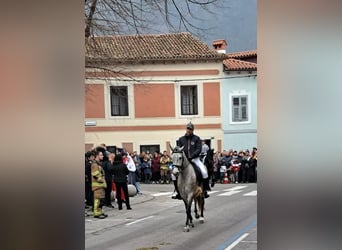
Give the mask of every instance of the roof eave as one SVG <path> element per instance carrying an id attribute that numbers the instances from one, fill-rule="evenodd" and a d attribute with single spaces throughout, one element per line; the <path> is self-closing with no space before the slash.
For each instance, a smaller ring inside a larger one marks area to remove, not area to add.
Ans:
<path id="1" fill-rule="evenodd" d="M 192 62 L 216 62 L 221 63 L 224 58 L 220 57 L 206 58 L 205 57 L 201 58 L 164 58 L 142 59 L 127 59 L 123 60 L 110 58 L 92 58 L 86 57 L 86 62 L 92 64 L 106 64 L 110 65 L 125 64 L 151 64 L 162 63 L 160 64 L 168 63 L 185 62 L 183 63 Z"/>

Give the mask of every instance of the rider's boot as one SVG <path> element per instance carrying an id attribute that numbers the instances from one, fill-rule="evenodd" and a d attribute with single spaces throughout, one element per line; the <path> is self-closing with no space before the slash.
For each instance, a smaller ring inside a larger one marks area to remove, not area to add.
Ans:
<path id="1" fill-rule="evenodd" d="M 209 196 L 208 191 L 212 191 L 211 190 L 209 186 L 209 178 L 205 178 L 207 179 L 203 179 L 204 196 L 206 198 L 210 197 Z"/>

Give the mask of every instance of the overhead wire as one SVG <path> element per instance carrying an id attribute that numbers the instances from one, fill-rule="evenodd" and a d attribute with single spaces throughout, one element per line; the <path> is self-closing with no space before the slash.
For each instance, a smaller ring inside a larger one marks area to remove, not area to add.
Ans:
<path id="1" fill-rule="evenodd" d="M 256 74 L 250 74 L 250 75 L 230 76 L 223 77 L 203 78 L 182 79 L 138 79 L 134 78 L 126 79 L 118 77 L 117 77 L 114 79 L 120 81 L 125 82 L 187 82 L 204 81 L 221 80 L 239 78 L 246 78 L 255 77 L 258 75 Z M 95 78 L 101 80 L 111 80 L 110 78 L 106 77 L 89 77 L 91 78 Z"/>

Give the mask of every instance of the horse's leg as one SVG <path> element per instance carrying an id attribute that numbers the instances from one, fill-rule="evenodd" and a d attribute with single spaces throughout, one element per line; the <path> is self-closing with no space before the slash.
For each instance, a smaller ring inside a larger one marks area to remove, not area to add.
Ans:
<path id="1" fill-rule="evenodd" d="M 200 223 L 204 223 L 204 213 L 203 215 L 204 210 L 204 206 L 205 200 L 203 194 L 199 197 L 200 204 L 199 207 L 201 213 L 200 217 L 199 221 L 200 219 Z"/>
<path id="2" fill-rule="evenodd" d="M 198 211 L 197 206 L 198 201 L 196 197 L 194 200 L 194 208 L 195 218 L 198 219 L 199 217 Z M 200 206 L 198 206 L 199 210 L 200 208 Z"/>
<path id="3" fill-rule="evenodd" d="M 186 199 L 183 199 L 185 205 L 186 215 L 186 220 L 185 225 L 183 229 L 184 232 L 189 232 L 190 229 L 189 224 L 190 217 L 189 214 L 192 215 L 189 212 L 189 208 L 188 210 L 189 206 L 188 203 Z"/>
<path id="4" fill-rule="evenodd" d="M 193 200 L 193 198 L 190 198 L 189 202 L 188 200 L 188 206 L 189 220 L 189 225 L 192 227 L 194 227 L 193 219 L 191 213 L 191 208 Z"/>

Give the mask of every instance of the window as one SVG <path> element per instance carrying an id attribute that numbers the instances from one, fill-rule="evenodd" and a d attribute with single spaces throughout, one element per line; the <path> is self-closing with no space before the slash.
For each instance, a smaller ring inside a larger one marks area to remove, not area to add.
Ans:
<path id="1" fill-rule="evenodd" d="M 198 105 L 197 86 L 181 86 L 181 115 L 197 115 L 198 113 Z"/>
<path id="2" fill-rule="evenodd" d="M 111 109 L 111 115 L 114 116 L 128 116 L 128 93 L 127 86 L 111 86 L 110 89 Z"/>
<path id="3" fill-rule="evenodd" d="M 243 122 L 248 121 L 248 105 L 247 100 L 248 100 L 247 96 L 233 96 L 232 99 L 232 121 L 235 122 Z"/>
<path id="4" fill-rule="evenodd" d="M 140 152 L 144 152 L 142 151 L 146 152 L 148 151 L 153 154 L 155 153 L 153 152 L 159 152 L 160 154 L 160 145 L 140 145 Z"/>
<path id="5" fill-rule="evenodd" d="M 109 145 L 111 146 L 107 145 L 106 144 L 106 148 L 108 152 L 116 154 L 117 153 L 123 154 L 122 153 L 124 152 L 124 148 L 118 148 L 120 147 Z"/>

